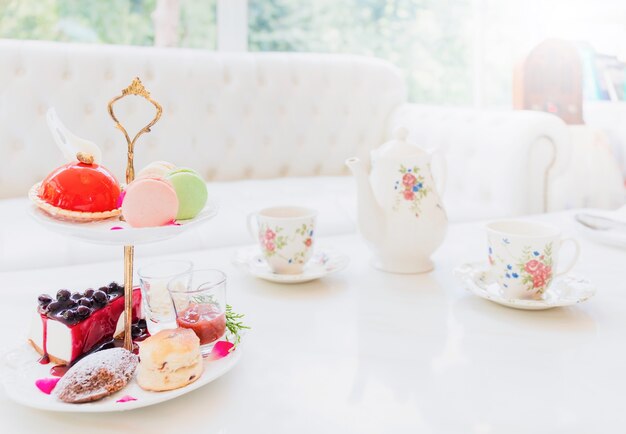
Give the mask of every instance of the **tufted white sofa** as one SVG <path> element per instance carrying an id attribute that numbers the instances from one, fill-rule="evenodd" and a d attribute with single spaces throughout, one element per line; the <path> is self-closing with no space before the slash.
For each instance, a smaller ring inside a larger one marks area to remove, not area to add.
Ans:
<path id="1" fill-rule="evenodd" d="M 66 125 L 78 135 L 92 140 L 102 147 L 104 163 L 122 179 L 125 162 L 125 142 L 106 112 L 108 101 L 138 76 L 164 108 L 162 120 L 136 146 L 136 167 L 154 160 L 166 160 L 198 170 L 208 180 L 210 193 L 221 203 L 220 213 L 211 223 L 171 241 L 138 247 L 138 256 L 249 242 L 244 221 L 248 212 L 270 204 L 295 203 L 315 207 L 320 211 L 319 234 L 324 235 L 355 230 L 355 189 L 343 163 L 347 156 L 365 157 L 399 126 L 406 126 L 415 144 L 445 154 L 449 182 L 443 199 L 452 221 L 543 212 L 546 207 L 548 172 L 559 164 L 559 149 L 564 148 L 564 124 L 555 116 L 534 112 L 493 112 L 425 106 L 407 103 L 405 84 L 397 68 L 379 59 L 345 55 L 265 53 L 245 54 L 219 54 L 205 51 L 86 45 L 0 40 L 0 249 L 0 270 L 40 267 L 118 258 L 120 249 L 86 244 L 50 233 L 28 218 L 28 201 L 24 198 L 29 187 L 63 162 L 46 127 L 45 112 L 52 105 Z M 118 111 L 125 124 L 142 125 L 152 116 L 143 100 L 123 101 Z"/>

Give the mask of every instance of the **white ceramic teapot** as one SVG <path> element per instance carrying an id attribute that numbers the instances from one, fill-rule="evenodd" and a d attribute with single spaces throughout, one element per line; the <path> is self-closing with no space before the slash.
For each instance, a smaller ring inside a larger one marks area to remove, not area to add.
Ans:
<path id="1" fill-rule="evenodd" d="M 374 254 L 374 265 L 381 270 L 397 273 L 420 273 L 432 270 L 433 266 L 430 256 L 442 243 L 446 233 L 448 221 L 431 173 L 431 154 L 406 141 L 408 131 L 404 128 L 399 128 L 394 134 L 394 139 L 371 152 L 372 169 L 369 175 L 362 161 L 357 158 L 351 158 L 345 161 L 356 179 L 357 187 L 358 215 L 360 231 L 369 244 Z M 445 170 L 441 177 L 441 187 L 445 178 Z"/>

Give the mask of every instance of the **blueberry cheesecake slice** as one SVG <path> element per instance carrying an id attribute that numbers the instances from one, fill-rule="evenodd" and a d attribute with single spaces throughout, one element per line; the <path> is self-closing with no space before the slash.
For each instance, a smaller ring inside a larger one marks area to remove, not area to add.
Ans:
<path id="1" fill-rule="evenodd" d="M 124 316 L 124 288 L 113 281 L 111 284 L 96 289 L 90 288 L 83 291 L 71 292 L 66 289 L 60 289 L 54 297 L 44 293 L 38 297 L 38 307 L 32 321 L 28 339 L 30 343 L 41 356 L 40 364 L 51 362 L 63 365 L 70 365 L 84 355 L 94 351 L 113 341 L 116 336 L 123 334 Z M 133 334 L 142 334 L 137 325 L 141 318 L 141 291 L 136 287 L 133 291 Z"/>

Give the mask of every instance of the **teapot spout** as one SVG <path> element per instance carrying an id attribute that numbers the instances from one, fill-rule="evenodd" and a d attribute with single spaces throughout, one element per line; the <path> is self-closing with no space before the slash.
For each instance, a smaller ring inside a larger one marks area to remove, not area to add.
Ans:
<path id="1" fill-rule="evenodd" d="M 364 238 L 372 243 L 376 243 L 381 239 L 384 225 L 383 212 L 374 195 L 370 182 L 368 174 L 363 163 L 359 158 L 354 157 L 346 160 L 345 163 L 352 173 L 356 181 L 357 191 L 357 208 L 359 228 Z"/>

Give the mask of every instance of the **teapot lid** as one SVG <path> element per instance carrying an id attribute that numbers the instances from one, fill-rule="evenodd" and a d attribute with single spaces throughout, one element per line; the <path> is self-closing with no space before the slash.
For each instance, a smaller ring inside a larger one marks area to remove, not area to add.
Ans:
<path id="1" fill-rule="evenodd" d="M 385 143 L 379 148 L 371 153 L 373 158 L 400 158 L 410 156 L 418 156 L 427 153 L 415 145 L 408 142 L 407 139 L 409 133 L 407 128 L 403 127 L 398 127 L 393 133 L 393 139 Z"/>

